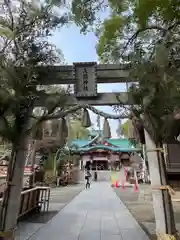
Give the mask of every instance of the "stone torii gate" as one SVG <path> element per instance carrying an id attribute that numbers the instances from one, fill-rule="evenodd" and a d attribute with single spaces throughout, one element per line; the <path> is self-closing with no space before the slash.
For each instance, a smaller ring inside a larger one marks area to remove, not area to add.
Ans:
<path id="1" fill-rule="evenodd" d="M 43 85 L 63 84 L 67 85 L 74 84 L 74 94 L 69 96 L 68 95 L 67 104 L 68 105 L 74 106 L 78 104 L 83 105 L 87 104 L 92 105 L 100 106 L 105 105 L 109 105 L 111 106 L 120 104 L 117 98 L 117 93 L 122 103 L 127 104 L 132 104 L 127 92 L 107 93 L 97 93 L 97 84 L 102 83 L 123 83 L 132 82 L 129 76 L 129 65 L 113 64 L 99 64 L 99 65 L 95 62 L 84 62 L 82 63 L 75 63 L 72 65 L 63 66 L 59 66 L 39 67 L 38 71 L 39 77 L 38 81 Z M 41 94 L 38 101 L 36 101 L 36 106 L 42 106 L 44 102 L 47 97 L 46 94 Z"/>
<path id="2" fill-rule="evenodd" d="M 72 109 L 75 111 L 81 108 L 88 108 L 96 111 L 92 105 L 111 105 L 109 106 L 118 105 L 120 102 L 126 105 L 134 104 L 126 92 L 122 93 L 98 93 L 97 88 L 97 83 L 121 83 L 134 82 L 130 78 L 128 65 L 113 65 L 115 64 L 99 65 L 94 62 L 86 63 L 74 63 L 73 66 L 60 66 L 38 67 L 39 75 L 38 83 L 41 85 L 68 84 L 74 84 L 75 90 L 73 95 L 68 96 L 67 104 L 73 107 L 68 110 L 66 110 L 57 117 L 63 119 L 67 114 L 71 113 Z M 9 173 L 8 184 L 10 204 L 8 205 L 5 201 L 8 207 L 6 210 L 6 222 L 4 230 L 9 230 L 13 233 L 14 229 L 13 229 L 16 224 L 16 217 L 19 211 L 18 206 L 20 199 L 20 187 L 24 169 L 24 161 L 19 162 L 14 166 L 13 177 Z M 146 143 L 152 151 L 148 153 L 152 187 L 162 186 L 159 168 L 159 163 L 157 157 L 157 152 L 153 149 L 156 147 L 147 134 L 145 134 L 146 139 Z M 158 219 L 156 227 L 156 231 L 160 233 L 166 233 L 166 218 L 164 208 L 161 203 L 163 203 L 162 199 L 163 197 L 161 188 L 156 188 L 153 195 L 155 218 Z M 48 95 L 42 93 L 36 101 L 35 106 L 44 106 L 44 104 Z M 122 114 L 114 116 L 107 114 L 96 112 L 106 118 L 120 119 L 118 118 L 128 118 L 127 114 Z M 24 156 L 24 148 L 20 149 L 18 157 Z M 15 216 L 12 220 L 11 214 Z M 118 94 L 119 99 L 116 98 Z"/>
<path id="3" fill-rule="evenodd" d="M 85 62 L 81 63 L 74 63 L 73 66 L 59 66 L 39 67 L 39 81 L 42 85 L 65 84 L 74 84 L 74 90 L 75 90 L 73 95 L 68 96 L 67 105 L 76 107 L 77 105 L 77 110 L 82 107 L 87 108 L 93 108 L 95 113 L 95 109 L 91 105 L 111 105 L 109 106 L 117 105 L 121 102 L 125 105 L 129 105 L 133 104 L 132 100 L 127 92 L 107 93 L 98 93 L 97 88 L 97 83 L 122 83 L 135 82 L 135 80 L 130 79 L 129 68 L 131 67 L 128 65 L 115 64 L 99 65 L 95 62 Z M 162 186 L 162 176 L 160 176 L 159 161 L 158 163 L 157 152 L 158 151 L 154 143 L 151 139 L 146 131 L 145 132 L 146 147 L 150 150 L 146 152 L 148 156 L 152 187 L 154 187 L 153 193 L 153 197 L 154 209 L 156 221 L 156 233 L 167 233 L 166 224 L 166 218 L 164 209 L 160 207 L 159 203 L 163 203 L 163 197 L 162 190 L 157 188 L 156 186 Z M 47 97 L 46 94 L 42 94 L 36 102 L 36 106 L 42 106 Z M 129 117 L 125 114 L 121 114 L 118 116 L 111 117 L 108 113 L 106 116 L 114 119 L 123 118 Z M 71 112 L 67 112 L 67 114 Z"/>
<path id="4" fill-rule="evenodd" d="M 99 106 L 106 105 L 118 105 L 120 101 L 126 104 L 132 104 L 127 93 L 128 92 L 102 93 L 98 93 L 97 88 L 97 83 L 124 83 L 131 82 L 129 76 L 129 65 L 111 64 L 99 64 L 99 65 L 95 62 L 85 62 L 81 63 L 74 63 L 70 66 L 58 66 L 38 67 L 38 75 L 39 77 L 38 82 L 45 86 L 48 85 L 67 85 L 74 84 L 74 94 L 68 95 L 66 102 L 66 105 L 72 106 L 61 113 L 59 118 L 65 118 L 69 113 L 74 112 L 82 108 L 86 109 L 86 108 L 103 117 L 106 119 L 110 118 L 115 119 L 127 118 L 128 116 L 126 112 L 122 112 L 122 113 L 118 115 L 105 113 L 94 108 L 93 105 Z M 38 99 L 35 103 L 35 107 L 44 106 L 45 101 L 49 96 L 43 92 L 40 94 Z M 52 135 L 45 140 L 49 140 L 51 144 L 58 145 L 59 134 L 57 129 L 55 135 Z M 45 137 L 43 137 L 42 141 L 38 141 L 38 146 L 43 144 Z M 107 121 L 106 122 L 107 130 L 109 126 Z M 48 116 L 48 120 L 50 120 L 51 116 Z M 52 119 L 54 119 L 53 113 L 52 115 Z M 32 159 L 36 159 L 33 156 Z"/>

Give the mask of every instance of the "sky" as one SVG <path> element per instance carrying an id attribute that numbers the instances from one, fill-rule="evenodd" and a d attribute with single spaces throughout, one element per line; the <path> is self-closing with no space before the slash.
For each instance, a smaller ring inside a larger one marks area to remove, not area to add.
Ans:
<path id="1" fill-rule="evenodd" d="M 90 62 L 94 61 L 98 62 L 98 57 L 96 53 L 96 47 L 97 39 L 93 33 L 89 33 L 86 35 L 84 35 L 80 33 L 80 29 L 75 25 L 70 25 L 72 26 L 64 27 L 60 30 L 56 31 L 51 39 L 52 43 L 54 43 L 58 48 L 62 50 L 65 60 L 68 64 L 72 64 L 74 62 Z M 109 92 L 126 91 L 126 84 L 116 83 L 114 84 L 98 84 L 98 92 Z M 110 125 L 111 129 L 111 133 L 113 138 L 117 138 L 116 130 L 118 126 L 118 120 L 109 120 Z M 99 106 L 95 107 L 107 113 L 109 113 L 116 114 L 113 111 L 112 107 L 108 106 Z M 90 111 L 91 120 L 94 125 L 95 129 L 97 127 L 96 123 L 97 115 L 91 112 Z M 103 126 L 103 118 L 101 118 L 101 129 Z"/>

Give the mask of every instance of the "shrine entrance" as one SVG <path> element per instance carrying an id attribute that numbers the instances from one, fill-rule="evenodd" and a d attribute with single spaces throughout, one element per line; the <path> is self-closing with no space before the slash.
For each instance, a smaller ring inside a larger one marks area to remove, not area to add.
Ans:
<path id="1" fill-rule="evenodd" d="M 143 150 L 140 148 L 132 147 L 130 142 L 126 139 L 125 140 L 119 139 L 112 139 L 110 127 L 108 119 L 113 119 L 118 121 L 129 118 L 129 113 L 123 110 L 118 114 L 109 114 L 99 110 L 93 106 L 114 106 L 122 103 L 125 105 L 133 104 L 132 101 L 127 92 L 120 92 L 98 93 L 97 89 L 97 85 L 101 83 L 126 83 L 131 82 L 129 75 L 129 65 L 110 64 L 104 65 L 99 65 L 95 62 L 88 62 L 84 63 L 74 63 L 73 66 L 56 66 L 44 69 L 40 67 L 39 74 L 42 78 L 42 85 L 55 84 L 74 84 L 74 94 L 69 95 L 66 103 L 70 107 L 66 110 L 60 110 L 59 117 L 63 122 L 63 128 L 61 125 L 61 131 L 65 131 L 66 120 L 66 116 L 71 113 L 81 109 L 83 110 L 82 119 L 82 125 L 87 128 L 92 125 L 88 110 L 89 110 L 104 118 L 103 130 L 101 129 L 102 134 L 90 139 L 86 139 L 78 145 L 78 143 L 72 143 L 72 146 L 68 146 L 72 154 L 79 154 L 79 168 L 82 172 L 86 164 L 93 171 L 97 171 L 101 172 L 104 171 L 108 172 L 113 171 L 119 171 L 125 163 L 130 165 L 129 158 L 127 159 L 123 156 L 130 156 L 130 152 L 138 152 Z M 48 95 L 43 94 L 36 103 L 38 107 L 42 105 Z M 59 134 L 59 131 L 53 131 L 54 137 Z M 117 142 L 121 140 L 120 143 Z"/>
<path id="2" fill-rule="evenodd" d="M 111 178 L 112 172 L 116 172 L 122 180 L 124 173 L 124 167 L 131 168 L 131 161 L 130 163 L 131 154 L 141 152 L 141 148 L 136 147 L 127 139 L 121 138 L 114 139 L 110 137 L 103 138 L 103 130 L 99 134 L 97 129 L 97 135 L 95 135 L 93 139 L 90 131 L 89 139 L 80 140 L 76 140 L 72 141 L 69 145 L 69 149 L 72 155 L 76 155 L 79 156 L 79 169 L 81 173 L 81 182 L 84 178 L 83 172 L 87 170 L 91 171 L 94 177 L 95 171 L 98 177 L 98 181 L 104 180 L 109 181 Z"/>

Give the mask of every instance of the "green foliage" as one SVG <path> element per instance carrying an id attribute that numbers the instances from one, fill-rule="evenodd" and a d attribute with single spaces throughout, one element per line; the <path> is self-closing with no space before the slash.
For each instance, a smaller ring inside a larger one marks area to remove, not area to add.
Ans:
<path id="1" fill-rule="evenodd" d="M 140 0 L 136 2 L 135 7 L 134 14 L 137 19 L 138 23 L 143 27 L 147 25 L 151 19 L 153 17 L 157 16 L 161 18 L 166 21 L 171 22 L 175 20 L 180 20 L 180 14 L 179 9 L 180 5 L 178 1 L 168 0 L 152 0 L 154 1 L 148 0 L 146 1 Z"/>
<path id="2" fill-rule="evenodd" d="M 177 29 L 180 23 L 180 13 L 179 9 L 180 5 L 178 1 L 168 0 L 153 0 L 155 1 L 148 0 L 146 1 L 142 0 L 138 1 L 132 0 L 124 0 L 120 1 L 116 0 L 102 1 L 96 1 L 97 9 L 94 5 L 94 0 L 84 1 L 74 0 L 72 4 L 73 6 L 73 12 L 75 16 L 75 22 L 84 29 L 86 29 L 90 26 L 97 27 L 96 32 L 98 36 L 99 40 L 97 47 L 97 52 L 102 62 L 113 62 L 121 60 L 129 60 L 126 54 L 130 47 L 132 50 L 136 41 L 136 48 L 140 41 L 146 43 L 148 50 L 151 46 L 153 41 L 159 42 L 163 40 L 161 37 L 168 34 L 172 34 L 169 31 Z M 98 12 L 103 12 L 104 8 L 105 4 L 109 12 L 106 15 L 107 19 L 102 23 Z M 80 15 L 77 11 L 80 11 L 81 8 L 88 9 L 88 16 L 93 16 L 90 22 L 85 16 L 87 15 L 82 10 Z"/>
<path id="3" fill-rule="evenodd" d="M 86 0 L 88 1 L 80 0 L 73 0 L 72 2 L 72 6 L 71 10 L 73 17 L 73 19 L 77 25 L 81 27 L 81 31 L 85 34 L 88 29 L 90 25 L 91 27 L 96 20 L 100 21 L 99 16 L 97 18 L 96 14 L 97 16 L 100 12 L 105 10 L 106 8 L 106 3 L 105 5 L 104 1 L 96 0 Z"/>
<path id="4" fill-rule="evenodd" d="M 87 128 L 86 130 L 86 128 L 82 126 L 82 124 L 80 120 L 73 120 L 72 122 L 71 120 L 70 127 L 69 142 L 73 140 L 80 139 L 88 139 L 89 132 Z"/>
<path id="5" fill-rule="evenodd" d="M 1 37 L 5 37 L 12 40 L 13 38 L 13 32 L 8 28 L 4 26 L 5 27 L 1 26 L 0 27 L 0 35 Z"/>
<path id="6" fill-rule="evenodd" d="M 109 2 L 109 6 L 110 6 L 114 14 L 118 14 L 116 13 L 120 14 L 123 13 L 127 11 L 132 7 L 132 3 L 135 1 L 131 0 L 124 0 L 122 1 L 112 0 L 107 1 Z"/>
<path id="7" fill-rule="evenodd" d="M 128 132 L 129 124 L 129 120 L 126 121 L 121 125 L 122 133 L 127 139 L 128 137 Z"/>
<path id="8" fill-rule="evenodd" d="M 68 17 L 66 13 L 63 13 L 56 15 L 54 9 L 54 1 L 39 2 L 31 1 L 18 1 L 18 8 L 15 9 L 10 1 L 4 1 L 1 5 L 2 11 L 4 11 L 4 15 L 1 15 L 0 22 L 1 49 L 0 64 L 0 112 L 0 117 L 1 125 L 0 134 L 3 138 L 15 143 L 20 135 L 25 129 L 25 127 L 32 116 L 31 109 L 38 98 L 45 91 L 36 89 L 36 86 L 41 84 L 41 77 L 39 74 L 39 66 L 51 65 L 58 63 L 64 60 L 60 51 L 57 50 L 55 46 L 48 42 L 48 38 L 56 28 L 60 27 L 68 22 Z M 61 94 L 55 93 L 46 100 L 48 111 L 43 112 L 46 114 L 51 114 L 59 107 L 63 108 L 66 101 L 66 92 L 62 89 Z M 58 6 L 61 6 L 60 1 Z"/>
<path id="9" fill-rule="evenodd" d="M 116 13 L 126 12 L 131 7 L 133 0 L 122 0 L 124 1 L 112 0 L 105 1 L 97 0 L 86 0 L 88 1 L 80 0 L 73 0 L 72 3 L 72 9 L 71 7 L 73 18 L 76 24 L 81 27 L 81 32 L 86 33 L 92 26 L 94 30 L 94 26 L 95 24 L 95 28 L 100 26 L 103 19 L 103 15 L 109 15 L 110 12 L 113 16 L 118 14 Z M 100 31 L 98 28 L 98 32 Z"/>
<path id="10" fill-rule="evenodd" d="M 109 9 L 109 13 L 113 13 L 113 18 L 114 15 L 121 16 L 125 16 L 132 19 L 133 23 L 137 23 L 141 27 L 146 27 L 151 22 L 152 24 L 152 18 L 155 22 L 157 18 L 158 19 L 162 19 L 168 22 L 176 21 L 180 20 L 179 3 L 178 1 L 170 0 L 146 0 L 148 1 L 140 0 L 139 1 L 133 0 L 124 0 L 118 1 L 120 0 L 98 1 L 90 0 L 86 1 L 78 0 L 72 0 L 72 12 L 74 15 L 74 19 L 76 23 L 82 27 L 85 31 L 89 26 L 94 24 L 99 21 L 99 12 L 103 12 L 105 8 Z M 111 19 L 111 14 L 110 17 Z"/>
<path id="11" fill-rule="evenodd" d="M 123 23 L 123 18 L 119 16 L 112 16 L 112 18 L 104 21 L 103 26 L 100 32 L 99 41 L 97 47 L 97 53 L 101 60 L 105 62 L 106 62 L 106 59 L 108 59 L 109 55 L 113 55 L 113 53 L 115 50 L 115 48 L 118 35 L 119 37 L 119 32 Z"/>
<path id="12" fill-rule="evenodd" d="M 179 121 L 174 119 L 174 112 L 179 111 L 180 106 L 179 104 L 180 90 L 179 81 L 179 64 L 180 54 L 180 6 L 179 1 L 167 0 L 141 0 L 137 1 L 133 0 L 110 0 L 108 4 L 110 14 L 105 21 L 101 23 L 97 32 L 99 40 L 97 46 L 97 52 L 101 61 L 107 63 L 128 63 L 131 65 L 130 76 L 131 79 L 138 79 L 139 85 L 132 85 L 129 92 L 136 106 L 129 109 L 135 118 L 141 119 L 141 124 L 149 131 L 151 136 L 155 141 L 168 140 L 172 141 L 180 130 L 179 125 Z M 98 21 L 98 11 L 90 9 L 93 14 L 93 20 L 85 23 L 95 25 Z M 77 23 L 84 27 L 84 20 Z M 89 4 L 93 1 L 88 1 Z M 143 119 L 140 115 L 143 114 Z"/>
<path id="13" fill-rule="evenodd" d="M 162 76 L 155 80 L 157 81 L 153 81 L 153 79 L 157 73 L 150 73 L 146 72 L 141 80 L 140 78 L 139 86 L 134 86 L 129 90 L 135 103 L 139 105 L 139 109 L 136 112 L 136 117 L 140 117 L 141 112 L 144 116 L 144 122 L 153 139 L 157 141 L 161 139 L 168 139 L 169 137 L 171 141 L 175 137 L 171 134 L 173 119 L 172 114 L 175 108 L 179 108 L 180 107 L 179 103 L 180 93 L 178 89 L 179 84 L 177 81 L 173 81 L 165 79 L 165 75 L 160 75 Z M 175 136 L 179 131 L 179 127 L 178 127 Z M 169 123 L 168 119 L 171 119 Z M 166 75 L 167 78 L 170 77 Z M 146 79 L 149 78 L 149 81 Z"/>

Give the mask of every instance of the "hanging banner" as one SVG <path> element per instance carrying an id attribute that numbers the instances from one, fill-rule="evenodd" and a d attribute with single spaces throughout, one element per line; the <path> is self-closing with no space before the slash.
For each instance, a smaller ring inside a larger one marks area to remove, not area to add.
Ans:
<path id="1" fill-rule="evenodd" d="M 73 69 L 73 76 L 75 84 L 74 83 L 74 88 L 75 96 L 79 98 L 90 97 L 97 97 L 97 63 L 95 62 L 86 62 L 82 63 L 73 63 L 74 68 Z"/>

